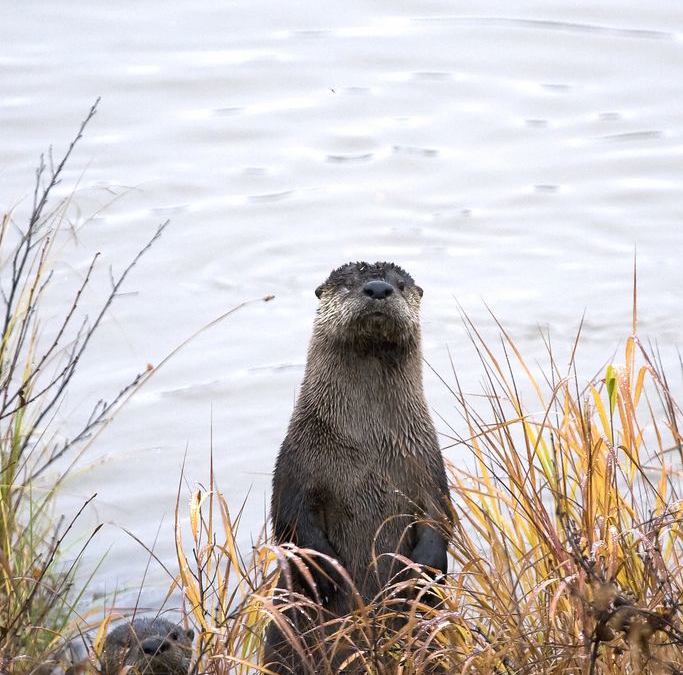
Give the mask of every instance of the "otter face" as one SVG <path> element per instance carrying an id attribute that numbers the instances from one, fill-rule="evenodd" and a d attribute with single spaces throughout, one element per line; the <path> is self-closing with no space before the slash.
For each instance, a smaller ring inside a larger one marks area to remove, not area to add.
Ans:
<path id="1" fill-rule="evenodd" d="M 345 264 L 333 271 L 325 282 L 315 290 L 320 302 L 316 328 L 325 338 L 351 346 L 370 348 L 374 345 L 408 347 L 418 345 L 420 332 L 419 313 L 422 290 L 405 270 L 391 262 L 378 262 L 371 264 L 363 262 Z"/>
<path id="2" fill-rule="evenodd" d="M 103 675 L 118 675 L 124 667 L 129 667 L 130 675 L 186 675 L 189 669 L 191 659 L 194 634 L 192 630 L 185 630 L 164 619 L 137 619 L 131 624 L 124 624 L 111 631 L 106 638 L 103 656 Z"/>

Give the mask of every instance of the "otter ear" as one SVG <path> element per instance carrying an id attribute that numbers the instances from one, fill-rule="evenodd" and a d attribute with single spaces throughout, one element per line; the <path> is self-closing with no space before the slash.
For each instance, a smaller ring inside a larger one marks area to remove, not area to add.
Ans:
<path id="1" fill-rule="evenodd" d="M 315 289 L 315 295 L 318 297 L 316 298 L 320 298 L 323 292 L 323 288 L 324 284 L 322 284 Z"/>
<path id="2" fill-rule="evenodd" d="M 415 284 L 415 288 L 418 293 L 420 297 L 423 297 L 423 289 L 420 287 L 416 285 Z"/>
<path id="3" fill-rule="evenodd" d="M 187 629 L 186 632 L 187 637 L 190 641 L 191 643 L 194 639 L 194 630 L 192 629 Z"/>

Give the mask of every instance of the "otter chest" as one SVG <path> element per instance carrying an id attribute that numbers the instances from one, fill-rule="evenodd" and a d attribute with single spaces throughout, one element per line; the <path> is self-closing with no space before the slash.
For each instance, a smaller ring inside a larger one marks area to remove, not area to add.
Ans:
<path id="1" fill-rule="evenodd" d="M 310 497 L 317 507 L 338 518 L 353 520 L 365 513 L 383 518 L 413 509 L 409 504 L 415 493 L 418 482 L 415 478 L 413 464 L 418 461 L 415 455 L 403 456 L 396 445 L 391 445 L 391 439 L 383 439 L 381 443 L 360 447 L 336 443 L 330 445 L 319 456 L 319 461 L 309 468 Z"/>

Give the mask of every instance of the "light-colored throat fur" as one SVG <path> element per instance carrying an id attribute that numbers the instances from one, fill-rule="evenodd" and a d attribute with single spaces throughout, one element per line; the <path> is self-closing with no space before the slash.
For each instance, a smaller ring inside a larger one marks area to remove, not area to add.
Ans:
<path id="1" fill-rule="evenodd" d="M 402 350 L 398 356 L 391 353 L 358 353 L 354 350 L 324 343 L 314 337 L 309 352 L 306 371 L 297 408 L 312 413 L 352 449 L 366 451 L 397 452 L 403 455 L 420 449 L 412 441 L 430 430 L 424 428 L 423 421 L 429 419 L 422 383 L 422 362 L 419 338 L 410 349 Z"/>

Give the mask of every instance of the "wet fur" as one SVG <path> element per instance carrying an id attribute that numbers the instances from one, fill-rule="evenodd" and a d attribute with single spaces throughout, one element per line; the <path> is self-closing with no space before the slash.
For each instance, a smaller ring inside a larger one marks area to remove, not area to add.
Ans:
<path id="1" fill-rule="evenodd" d="M 422 293 L 405 271 L 390 263 L 354 263 L 335 270 L 317 292 L 320 305 L 311 340 L 301 392 L 277 460 L 273 482 L 272 516 L 276 542 L 317 550 L 341 562 L 365 601 L 371 600 L 401 568 L 393 553 L 445 573 L 450 501 L 443 462 L 423 392 L 419 306 Z M 334 586 L 326 576 L 339 580 L 330 566 L 322 573 L 312 572 L 317 586 L 312 590 L 299 580 L 296 590 L 312 596 L 316 591 L 328 613 L 337 617 L 351 609 L 352 600 L 343 583 Z M 289 672 L 283 659 L 294 672 L 308 672 L 292 655 L 282 659 L 282 638 L 276 629 L 270 628 L 266 657 L 276 661 L 276 672 Z M 378 278 L 392 284 L 394 291 L 386 300 L 371 300 L 362 293 L 363 284 Z M 280 657 L 271 647 L 279 642 Z"/>
<path id="2" fill-rule="evenodd" d="M 130 666 L 130 673 L 137 675 L 187 675 L 191 662 L 194 633 L 191 629 L 187 630 L 165 619 L 159 618 L 139 618 L 130 623 L 120 625 L 109 632 L 105 640 L 101 666 L 102 675 L 119 675 L 123 667 Z M 148 641 L 159 646 L 157 654 L 145 654 L 142 646 Z"/>

